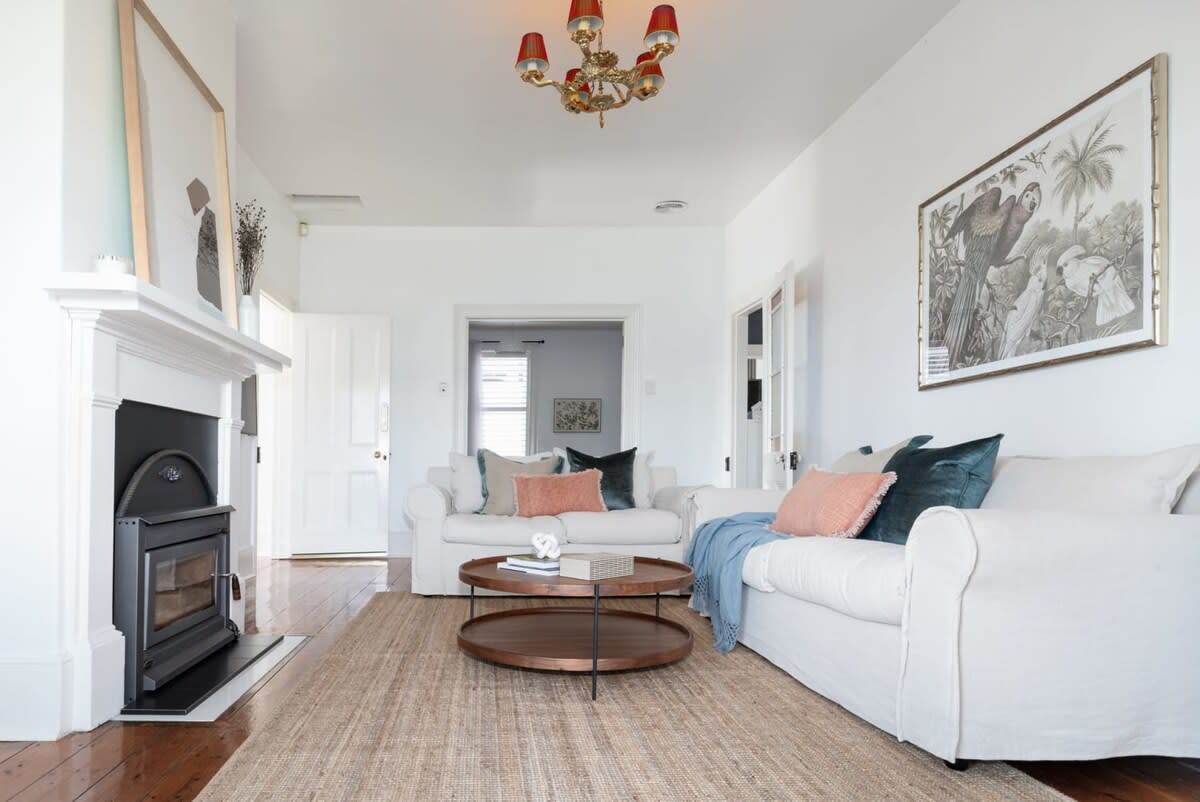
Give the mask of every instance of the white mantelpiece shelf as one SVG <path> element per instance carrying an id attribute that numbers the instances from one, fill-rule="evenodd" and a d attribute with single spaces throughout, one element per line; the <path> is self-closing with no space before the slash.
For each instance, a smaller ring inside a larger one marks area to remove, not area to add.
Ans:
<path id="1" fill-rule="evenodd" d="M 58 275 L 47 287 L 48 292 L 73 315 L 95 315 L 98 327 L 110 329 L 128 339 L 135 339 L 153 347 L 156 343 L 177 352 L 181 350 L 208 367 L 245 378 L 263 369 L 277 372 L 291 364 L 290 358 L 233 329 L 222 320 L 188 305 L 165 291 L 129 275 L 108 276 L 85 272 L 66 272 Z"/>

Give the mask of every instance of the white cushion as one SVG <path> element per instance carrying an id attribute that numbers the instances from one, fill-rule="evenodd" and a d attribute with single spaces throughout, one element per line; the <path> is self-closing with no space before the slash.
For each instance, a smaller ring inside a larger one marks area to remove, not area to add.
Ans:
<path id="1" fill-rule="evenodd" d="M 889 460 L 900 450 L 909 446 L 913 438 L 910 437 L 885 449 L 876 450 L 869 454 L 864 454 L 857 450 L 846 453 L 832 464 L 827 470 L 838 473 L 881 473 Z"/>
<path id="2" fill-rule="evenodd" d="M 1200 471 L 1192 474 L 1184 489 L 1174 510 L 1176 514 L 1200 515 Z"/>
<path id="3" fill-rule="evenodd" d="M 623 545 L 670 544 L 679 542 L 682 534 L 681 519 L 672 512 L 654 509 L 629 509 L 604 512 L 567 512 L 557 516 L 565 526 L 567 542 L 573 544 L 612 544 Z"/>
<path id="4" fill-rule="evenodd" d="M 450 452 L 448 458 L 452 476 L 451 481 L 451 490 L 455 513 L 475 513 L 481 510 L 485 502 L 482 491 L 482 477 L 477 456 Z M 519 462 L 534 462 L 552 455 L 563 457 L 565 466 L 565 451 L 556 448 L 551 452 L 542 452 L 534 455 L 512 458 Z"/>
<path id="5" fill-rule="evenodd" d="M 756 547 L 749 552 L 743 566 L 743 582 L 765 592 L 777 592 L 826 607 L 861 620 L 897 625 L 901 624 L 905 589 L 905 550 L 902 545 L 883 542 L 814 536 L 786 538 Z"/>
<path id="6" fill-rule="evenodd" d="M 480 545 L 494 545 L 530 547 L 533 534 L 541 532 L 553 534 L 565 543 L 563 524 L 557 518 L 545 516 L 530 518 L 507 516 L 466 514 L 453 514 L 446 518 L 443 529 L 444 542 Z"/>
<path id="7" fill-rule="evenodd" d="M 981 506 L 986 509 L 1026 509 L 1097 513 L 1170 513 L 1182 494 L 1185 484 L 1200 464 L 1200 446 L 1194 445 L 1143 456 L 1113 457 L 1048 458 L 1014 457 L 998 461 L 991 487 Z"/>

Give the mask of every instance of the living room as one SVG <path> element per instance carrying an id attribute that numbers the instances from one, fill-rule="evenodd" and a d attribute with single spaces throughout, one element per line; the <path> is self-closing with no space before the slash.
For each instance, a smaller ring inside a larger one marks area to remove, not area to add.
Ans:
<path id="1" fill-rule="evenodd" d="M 1185 0 L 935 0 L 661 5 L 623 0 L 433 6 L 372 0 L 42 0 L 9 10 L 2 33 L 12 122 L 5 130 L 5 240 L 15 252 L 3 303 L 9 375 L 1 472 L 11 515 L 0 566 L 6 639 L 0 646 L 0 798 L 629 799 L 1200 799 L 1200 590 L 1200 419 L 1195 402 L 1200 346 L 1197 216 L 1200 155 L 1188 139 L 1200 116 L 1200 6 Z"/>

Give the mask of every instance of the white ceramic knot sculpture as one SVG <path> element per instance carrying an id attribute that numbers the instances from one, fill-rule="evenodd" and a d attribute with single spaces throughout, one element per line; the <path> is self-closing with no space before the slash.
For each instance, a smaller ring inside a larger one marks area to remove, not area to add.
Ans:
<path id="1" fill-rule="evenodd" d="M 531 541 L 536 554 L 539 559 L 558 559 L 561 554 L 561 548 L 558 539 L 555 535 L 548 533 L 535 533 L 532 537 Z"/>

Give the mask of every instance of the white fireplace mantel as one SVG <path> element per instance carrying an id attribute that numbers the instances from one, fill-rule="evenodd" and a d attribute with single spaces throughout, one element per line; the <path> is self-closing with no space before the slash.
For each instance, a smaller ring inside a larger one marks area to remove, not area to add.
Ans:
<path id="1" fill-rule="evenodd" d="M 123 705 L 124 649 L 123 635 L 113 626 L 113 520 L 115 436 L 118 409 L 125 401 L 137 401 L 214 417 L 218 422 L 216 494 L 220 503 L 243 507 L 232 514 L 231 552 L 240 547 L 253 555 L 249 498 L 239 505 L 252 476 L 253 460 L 241 446 L 241 381 L 261 371 L 279 371 L 290 365 L 290 358 L 229 327 L 225 321 L 133 276 L 105 276 L 92 273 L 62 273 L 45 288 L 64 312 L 65 340 L 62 409 L 63 468 L 59 479 L 61 492 L 59 553 L 71 556 L 61 562 L 59 582 L 64 637 L 61 652 L 54 660 L 59 688 L 58 733 L 90 729 L 117 714 Z M 230 612 L 238 625 L 244 611 L 238 607 Z M 46 676 L 47 666 L 33 666 Z"/>
<path id="2" fill-rule="evenodd" d="M 60 273 L 47 289 L 60 305 L 74 315 L 95 316 L 99 328 L 109 330 L 129 341 L 143 341 L 150 349 L 175 354 L 187 353 L 186 367 L 200 367 L 220 374 L 245 378 L 255 374 L 259 368 L 278 372 L 291 363 L 288 357 L 231 328 L 222 320 L 185 303 L 163 290 L 129 275 L 103 275 L 81 272 Z"/>

